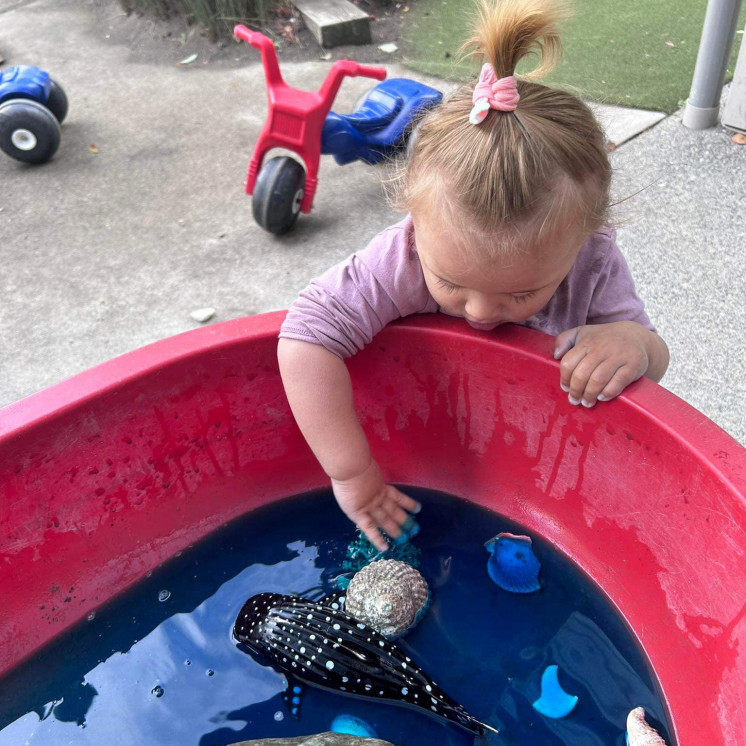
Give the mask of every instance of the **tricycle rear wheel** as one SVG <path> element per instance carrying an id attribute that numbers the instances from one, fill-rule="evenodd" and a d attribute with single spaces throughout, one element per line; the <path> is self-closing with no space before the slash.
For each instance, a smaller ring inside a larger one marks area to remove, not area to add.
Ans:
<path id="1" fill-rule="evenodd" d="M 51 89 L 46 104 L 47 107 L 52 113 L 60 124 L 64 121 L 68 112 L 68 99 L 62 87 L 55 80 L 50 77 Z"/>
<path id="2" fill-rule="evenodd" d="M 253 194 L 252 209 L 254 219 L 264 229 L 277 235 L 285 233 L 293 227 L 299 215 L 305 184 L 305 170 L 297 160 L 287 156 L 278 156 L 267 161 L 262 167 L 258 175 Z"/>

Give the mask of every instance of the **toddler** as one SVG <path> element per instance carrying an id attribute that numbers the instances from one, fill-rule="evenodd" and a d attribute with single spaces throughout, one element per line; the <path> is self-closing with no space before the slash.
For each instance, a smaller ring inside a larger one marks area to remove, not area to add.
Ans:
<path id="1" fill-rule="evenodd" d="M 608 221 L 611 172 L 602 131 L 587 106 L 572 94 L 532 82 L 556 65 L 561 49 L 556 23 L 567 15 L 564 6 L 552 0 L 481 0 L 473 38 L 465 46 L 486 60 L 478 82 L 461 89 L 425 117 L 398 179 L 396 203 L 408 216 L 376 236 L 369 245 L 309 284 L 292 306 L 281 328 L 278 352 L 282 380 L 297 424 L 332 483 L 337 503 L 379 550 L 387 549 L 379 528 L 397 539 L 419 503 L 384 482 L 355 414 L 350 378 L 343 360 L 365 346 L 390 321 L 410 314 L 439 312 L 463 318 L 469 325 L 486 333 L 505 323 L 520 324 L 555 336 L 554 357 L 561 360 L 559 384 L 573 405 L 591 406 L 611 399 L 642 375 L 658 382 L 668 366 L 668 350 L 645 313 Z M 514 78 L 519 59 L 534 51 L 540 53 L 540 66 L 530 77 Z"/>

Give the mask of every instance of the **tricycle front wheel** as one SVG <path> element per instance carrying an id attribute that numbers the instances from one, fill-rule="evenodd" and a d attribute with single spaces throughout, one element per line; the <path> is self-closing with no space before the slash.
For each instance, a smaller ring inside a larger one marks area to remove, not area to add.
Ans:
<path id="1" fill-rule="evenodd" d="M 48 161 L 58 149 L 60 141 L 60 126 L 54 115 L 44 106 L 32 100 L 20 99 L 13 99 L 0 104 L 0 149 L 12 158 L 26 163 L 39 164 Z"/>
<path id="2" fill-rule="evenodd" d="M 253 217 L 260 226 L 271 233 L 278 235 L 285 233 L 293 227 L 299 215 L 305 186 L 305 170 L 299 162 L 289 156 L 281 156 L 270 159 L 263 165 L 258 175 L 253 194 L 252 207 Z"/>

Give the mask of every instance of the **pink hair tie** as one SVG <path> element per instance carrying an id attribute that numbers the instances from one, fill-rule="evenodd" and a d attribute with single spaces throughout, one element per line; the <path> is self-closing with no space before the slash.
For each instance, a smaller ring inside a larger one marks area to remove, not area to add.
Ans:
<path id="1" fill-rule="evenodd" d="M 472 98 L 474 105 L 469 116 L 470 123 L 479 124 L 484 121 L 489 110 L 493 109 L 506 112 L 515 110 L 519 101 L 519 95 L 517 89 L 517 82 L 514 76 L 498 79 L 491 64 L 484 62 L 478 82 L 474 90 Z"/>

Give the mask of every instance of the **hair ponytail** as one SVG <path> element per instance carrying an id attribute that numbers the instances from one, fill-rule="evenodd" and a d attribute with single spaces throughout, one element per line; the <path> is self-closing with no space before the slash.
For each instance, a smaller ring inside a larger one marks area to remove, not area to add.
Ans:
<path id="1" fill-rule="evenodd" d="M 427 209 L 437 201 L 439 218 L 465 233 L 494 236 L 496 231 L 520 231 L 521 243 L 530 242 L 572 219 L 580 222 L 589 234 L 608 221 L 611 172 L 604 133 L 587 105 L 572 93 L 533 82 L 522 75 L 516 82 L 520 99 L 514 112 L 490 111 L 478 126 L 469 122 L 474 84 L 462 87 L 426 116 L 420 126 L 409 157 L 390 182 L 394 206 L 409 212 Z M 478 15 L 473 35 L 462 48 L 492 64 L 498 78 L 512 75 L 519 60 L 536 52 L 540 64 L 530 77 L 542 76 L 559 61 L 562 46 L 556 25 L 569 14 L 565 0 L 478 0 Z M 495 251 L 494 241 L 479 239 L 488 251 Z"/>
<path id="2" fill-rule="evenodd" d="M 462 45 L 461 50 L 468 57 L 475 57 L 491 64 L 498 78 L 513 76 L 520 60 L 533 54 L 539 54 L 539 66 L 533 71 L 521 76 L 528 79 L 539 79 L 555 68 L 561 59 L 562 45 L 557 23 L 571 16 L 569 5 L 562 0 L 502 0 L 498 3 L 487 0 L 478 0 L 478 11 L 472 30 L 472 37 Z"/>

